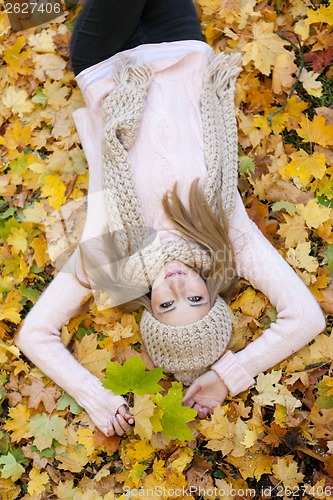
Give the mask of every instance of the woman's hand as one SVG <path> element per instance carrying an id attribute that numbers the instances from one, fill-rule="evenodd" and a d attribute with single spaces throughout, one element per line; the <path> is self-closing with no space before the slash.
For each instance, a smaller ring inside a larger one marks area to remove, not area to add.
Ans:
<path id="1" fill-rule="evenodd" d="M 110 419 L 107 429 L 107 435 L 112 436 L 116 434 L 121 436 L 122 435 L 130 430 L 131 426 L 134 422 L 134 416 L 130 413 L 129 408 L 125 405 L 123 405 L 118 408 L 116 415 Z"/>
<path id="2" fill-rule="evenodd" d="M 215 371 L 209 370 L 194 381 L 188 389 L 183 399 L 183 403 L 187 406 L 192 407 L 198 411 L 199 418 L 205 418 L 209 414 L 213 413 L 215 407 L 224 401 L 228 394 L 228 388 Z"/>

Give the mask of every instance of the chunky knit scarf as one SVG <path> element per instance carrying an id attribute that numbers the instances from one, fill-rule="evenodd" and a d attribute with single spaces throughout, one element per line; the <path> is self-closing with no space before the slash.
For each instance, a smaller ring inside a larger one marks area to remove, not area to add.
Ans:
<path id="1" fill-rule="evenodd" d="M 115 71 L 116 87 L 103 101 L 102 116 L 104 127 L 103 157 L 104 163 L 104 189 L 108 216 L 116 236 L 116 244 L 126 262 L 122 267 L 125 278 L 141 290 L 143 285 L 150 287 L 164 264 L 172 260 L 179 260 L 201 272 L 211 269 L 211 255 L 197 245 L 183 240 L 175 242 L 162 243 L 156 238 L 146 247 L 145 243 L 149 237 L 136 192 L 127 152 L 134 143 L 144 109 L 146 97 L 153 74 L 150 65 L 133 66 L 127 58 Z M 216 203 L 218 193 L 221 197 L 224 210 L 230 216 L 233 209 L 237 186 L 238 162 L 238 144 L 234 105 L 234 91 L 235 81 L 240 71 L 240 54 L 221 54 L 213 56 L 204 76 L 201 105 L 207 178 L 204 193 L 207 200 L 211 204 Z M 200 342 L 204 346 L 210 345 L 209 354 L 207 349 L 199 349 L 201 358 L 200 364 L 193 348 L 191 356 L 177 356 L 183 360 L 177 364 L 167 353 L 173 351 L 172 345 L 181 345 L 184 340 L 191 342 L 191 332 L 199 332 L 196 324 L 173 328 L 157 322 L 146 311 L 142 325 L 143 339 L 154 362 L 164 367 L 166 371 L 183 373 L 178 378 L 187 384 L 208 366 L 216 360 L 228 343 L 231 332 L 231 326 L 226 304 L 219 298 L 217 307 L 213 307 L 203 330 L 205 332 Z M 217 326 L 216 314 L 222 314 L 225 327 Z M 167 340 L 166 329 L 173 332 Z M 193 347 L 198 341 L 198 337 L 192 339 Z M 165 347 L 156 350 L 157 345 Z"/>

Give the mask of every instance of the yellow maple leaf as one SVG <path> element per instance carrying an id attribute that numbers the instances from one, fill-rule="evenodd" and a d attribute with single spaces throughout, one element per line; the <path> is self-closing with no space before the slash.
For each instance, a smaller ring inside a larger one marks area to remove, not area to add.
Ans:
<path id="1" fill-rule="evenodd" d="M 153 426 L 151 420 L 150 420 L 154 413 L 156 406 L 153 402 L 151 395 L 146 395 L 142 397 L 135 395 L 134 398 L 133 416 L 134 414 L 135 424 L 134 431 L 141 439 L 145 439 L 150 440 L 152 436 L 153 432 Z"/>
<path id="2" fill-rule="evenodd" d="M 302 243 L 298 243 L 295 249 L 289 248 L 287 253 L 286 258 L 290 265 L 294 268 L 303 269 L 309 272 L 316 272 L 319 265 L 317 260 L 313 257 L 309 255 L 311 251 L 311 242 L 304 242 Z"/>
<path id="3" fill-rule="evenodd" d="M 5 145 L 11 153 L 10 158 L 17 158 L 17 151 L 25 148 L 30 145 L 31 137 L 32 132 L 30 127 L 22 124 L 17 120 L 15 120 L 12 125 L 12 126 L 7 128 L 4 138 L 5 140 Z"/>
<path id="4" fill-rule="evenodd" d="M 54 488 L 54 492 L 57 496 L 60 499 L 69 500 L 74 498 L 75 494 L 80 493 L 81 493 L 81 489 L 74 487 L 74 481 L 72 480 L 67 480 L 63 482 L 61 480 L 58 485 Z"/>
<path id="5" fill-rule="evenodd" d="M 7 64 L 8 72 L 10 77 L 14 79 L 16 78 L 18 74 L 24 75 L 32 73 L 32 68 L 27 65 L 28 59 L 31 54 L 31 50 L 21 51 L 26 43 L 25 39 L 23 35 L 17 37 L 17 38 L 12 46 L 5 49 L 4 52 L 3 58 Z"/>
<path id="6" fill-rule="evenodd" d="M 55 110 L 59 110 L 62 107 L 68 105 L 67 97 L 70 91 L 69 87 L 65 86 L 59 81 L 53 81 L 47 80 L 44 85 L 43 92 L 48 99 L 47 103 Z"/>
<path id="7" fill-rule="evenodd" d="M 22 296 L 18 290 L 11 290 L 7 295 L 5 299 L 1 305 L 0 303 L 0 320 L 7 320 L 12 322 L 16 324 L 20 323 L 21 319 L 20 314 L 19 314 L 23 307 L 23 306 L 20 302 Z"/>
<path id="8" fill-rule="evenodd" d="M 279 404 L 285 407 L 288 413 L 292 412 L 303 404 L 298 399 L 294 397 L 286 387 L 279 383 L 281 377 L 282 371 L 273 371 L 266 374 L 260 373 L 257 379 L 256 390 L 258 391 L 258 395 L 253 396 L 253 401 L 262 405 L 263 406 L 268 405 Z"/>
<path id="9" fill-rule="evenodd" d="M 91 461 L 91 456 L 98 452 L 99 451 L 95 449 L 94 434 L 94 433 L 91 429 L 81 428 L 77 431 L 78 440 L 78 444 L 80 444 L 84 446 L 86 450 L 87 454 Z"/>
<path id="10" fill-rule="evenodd" d="M 19 442 L 29 430 L 30 411 L 27 406 L 19 402 L 16 407 L 10 408 L 8 415 L 11 419 L 6 420 L 3 426 L 4 430 L 11 432 L 10 438 L 12 442 Z"/>
<path id="11" fill-rule="evenodd" d="M 307 351 L 308 357 L 308 364 L 333 359 L 333 333 L 329 336 L 322 334 L 316 337 L 315 341 L 309 346 Z"/>
<path id="12" fill-rule="evenodd" d="M 44 179 L 45 185 L 42 186 L 42 197 L 48 198 L 49 203 L 53 208 L 57 210 L 65 203 L 66 199 L 65 193 L 66 191 L 66 186 L 62 180 L 60 179 L 58 175 L 52 174 L 48 174 L 50 175 L 46 175 Z"/>
<path id="13" fill-rule="evenodd" d="M 290 488 L 297 487 L 299 483 L 303 481 L 304 475 L 298 471 L 298 464 L 294 461 L 294 457 L 288 455 L 283 457 L 277 457 L 276 462 L 272 467 L 272 472 L 275 478 L 282 482 L 285 488 Z"/>
<path id="14" fill-rule="evenodd" d="M 333 125 L 327 125 L 325 116 L 319 115 L 315 115 L 311 122 L 308 117 L 302 115 L 299 126 L 296 130 L 297 134 L 302 137 L 305 142 L 309 142 L 317 144 L 324 147 L 333 145 Z"/>
<path id="15" fill-rule="evenodd" d="M 29 475 L 30 480 L 28 484 L 28 493 L 31 495 L 39 495 L 45 491 L 45 487 L 48 483 L 49 481 L 49 477 L 47 473 L 45 472 L 40 472 L 37 468 L 33 467 L 30 472 Z"/>
<path id="16" fill-rule="evenodd" d="M 263 474 L 270 474 L 272 470 L 273 459 L 274 458 L 266 454 L 262 454 L 258 453 L 252 454 L 246 454 L 240 457 L 228 456 L 226 460 L 235 466 L 239 471 L 243 479 L 251 478 L 255 478 L 259 480 Z"/>
<path id="17" fill-rule="evenodd" d="M 171 467 L 179 473 L 182 473 L 185 469 L 192 461 L 194 453 L 193 449 L 188 447 L 184 447 L 186 448 L 179 449 L 173 454 L 171 458 L 175 457 L 176 455 L 176 458 L 170 462 Z"/>
<path id="18" fill-rule="evenodd" d="M 306 14 L 307 14 L 307 17 L 305 21 L 309 24 L 318 23 L 326 23 L 330 25 L 333 25 L 333 3 L 330 3 L 328 6 L 322 5 L 316 10 L 309 9 Z"/>
<path id="19" fill-rule="evenodd" d="M 253 24 L 252 28 L 253 34 L 253 41 L 246 44 L 243 48 L 244 53 L 243 60 L 243 64 L 246 65 L 251 62 L 252 62 L 255 67 L 265 75 L 269 75 L 272 67 L 274 66 L 277 58 L 280 54 L 287 52 L 284 46 L 288 43 L 281 39 L 274 31 L 275 26 L 274 23 L 267 23 L 261 20 Z"/>
<path id="20" fill-rule="evenodd" d="M 153 457 L 155 453 L 155 450 L 151 444 L 145 439 L 138 440 L 134 439 L 128 443 L 124 443 L 120 453 L 121 453 L 121 457 L 123 462 L 126 467 L 129 467 L 137 462 L 147 461 Z"/>
<path id="21" fill-rule="evenodd" d="M 311 199 L 305 206 L 302 204 L 297 204 L 296 207 L 300 215 L 304 218 L 306 225 L 310 228 L 317 228 L 326 221 L 330 219 L 332 209 L 324 206 L 318 203 L 316 199 Z"/>
<path id="22" fill-rule="evenodd" d="M 81 341 L 82 342 L 76 342 L 74 350 L 77 360 L 87 369 L 92 373 L 101 379 L 103 376 L 103 371 L 106 367 L 107 362 L 110 361 L 110 354 L 107 350 L 103 349 L 97 349 L 98 343 L 95 335 L 91 334 L 92 335 L 85 335 Z"/>
<path id="23" fill-rule="evenodd" d="M 49 258 L 48 254 L 47 253 L 47 244 L 45 239 L 40 237 L 35 237 L 37 238 L 34 238 L 30 245 L 30 247 L 34 249 L 34 260 L 35 260 L 38 267 L 44 267 Z"/>
<path id="24" fill-rule="evenodd" d="M 264 132 L 259 128 L 257 123 L 255 123 L 255 117 L 252 115 L 246 115 L 240 110 L 238 111 L 239 125 L 240 129 L 248 139 L 249 144 L 245 144 L 246 148 L 250 143 L 254 148 L 259 145 L 263 138 L 264 138 L 270 133 L 270 129 L 268 126 L 268 133 Z M 267 124 L 267 118 L 266 121 Z"/>
<path id="25" fill-rule="evenodd" d="M 303 218 L 301 216 L 297 215 L 290 216 L 286 214 L 282 214 L 286 222 L 285 224 L 280 224 L 278 232 L 282 238 L 285 238 L 285 247 L 290 248 L 296 246 L 298 243 L 306 241 L 308 236 L 308 232 L 305 227 L 305 223 Z"/>
<path id="26" fill-rule="evenodd" d="M 27 92 L 23 89 L 18 89 L 10 85 L 6 90 L 2 98 L 4 105 L 14 113 L 12 114 L 18 114 L 19 117 L 22 117 L 23 113 L 30 113 L 34 108 L 33 103 L 28 99 L 29 97 Z"/>
<path id="27" fill-rule="evenodd" d="M 88 463 L 89 459 L 86 448 L 83 446 L 79 446 L 77 447 L 73 445 L 68 445 L 66 448 L 64 453 L 58 454 L 54 457 L 60 462 L 57 466 L 58 468 L 75 473 L 80 473 L 86 464 Z"/>
<path id="28" fill-rule="evenodd" d="M 257 293 L 253 288 L 247 288 L 231 305 L 232 309 L 237 309 L 237 308 L 241 309 L 242 313 L 255 318 L 258 319 L 261 313 L 267 304 L 268 302 L 267 298 L 262 295 L 261 293 Z"/>
<path id="29" fill-rule="evenodd" d="M 210 420 L 205 420 L 200 422 L 198 429 L 209 442 L 205 446 L 214 451 L 221 451 L 224 456 L 229 454 L 233 450 L 234 446 L 235 423 L 229 421 L 226 415 L 226 407 L 218 406 L 215 410 Z"/>
<path id="30" fill-rule="evenodd" d="M 20 228 L 13 227 L 11 230 L 11 234 L 9 235 L 7 239 L 7 243 L 12 247 L 11 249 L 13 253 L 18 254 L 21 252 L 25 252 L 28 246 L 28 244 L 27 239 L 28 235 L 24 229 L 22 227 Z"/>
<path id="31" fill-rule="evenodd" d="M 317 179 L 321 179 L 324 175 L 326 171 L 326 155 L 316 152 L 310 155 L 302 149 L 298 150 L 290 155 L 291 161 L 287 166 L 280 170 L 290 177 L 298 177 L 300 181 L 303 186 L 307 186 L 313 178 Z"/>

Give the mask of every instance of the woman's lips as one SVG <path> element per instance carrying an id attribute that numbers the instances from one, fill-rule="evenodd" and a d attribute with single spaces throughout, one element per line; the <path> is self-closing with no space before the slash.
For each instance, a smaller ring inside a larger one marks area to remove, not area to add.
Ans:
<path id="1" fill-rule="evenodd" d="M 186 273 L 180 270 L 174 270 L 176 271 L 172 271 L 168 272 L 165 276 L 165 280 L 166 279 L 174 275 L 185 275 Z"/>

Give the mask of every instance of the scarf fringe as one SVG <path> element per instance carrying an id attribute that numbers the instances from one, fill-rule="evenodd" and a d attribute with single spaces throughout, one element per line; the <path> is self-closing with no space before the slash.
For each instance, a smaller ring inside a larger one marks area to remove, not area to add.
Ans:
<path id="1" fill-rule="evenodd" d="M 241 65 L 242 55 L 239 53 L 229 54 L 221 53 L 214 56 L 213 60 L 209 66 L 206 74 L 205 83 L 211 83 L 213 92 L 219 94 L 228 90 L 234 89 L 236 80 L 241 70 Z"/>
<path id="2" fill-rule="evenodd" d="M 134 65 L 130 58 L 122 57 L 120 61 L 115 64 L 113 76 L 117 84 L 124 85 L 131 85 L 144 87 L 148 86 L 151 80 L 152 76 L 152 69 L 150 65 L 145 63 L 139 66 Z"/>

